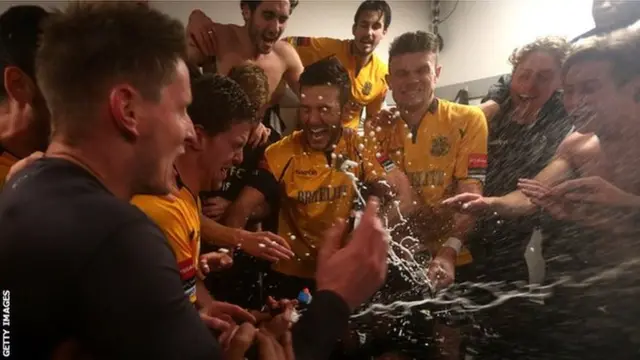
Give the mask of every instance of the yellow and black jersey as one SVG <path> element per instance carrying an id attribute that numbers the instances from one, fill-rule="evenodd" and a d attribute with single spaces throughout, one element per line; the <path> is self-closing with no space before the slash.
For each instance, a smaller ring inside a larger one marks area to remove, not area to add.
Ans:
<path id="1" fill-rule="evenodd" d="M 400 119 L 373 129 L 369 126 L 365 132 L 367 145 L 380 153 L 379 160 L 386 168 L 396 166 L 407 174 L 413 189 L 419 193 L 425 203 L 433 209 L 430 213 L 441 215 L 436 217 L 442 223 L 435 228 L 441 229 L 441 234 L 433 234 L 435 241 L 443 241 L 450 237 L 452 213 L 439 205 L 442 200 L 452 195 L 456 184 L 462 182 L 483 182 L 487 165 L 487 139 L 488 133 L 486 120 L 481 110 L 475 107 L 457 104 L 444 100 L 435 100 L 416 129 L 412 129 Z M 466 249 L 459 255 L 458 264 L 463 264 L 471 261 L 470 253 Z"/>
<path id="2" fill-rule="evenodd" d="M 0 191 L 4 186 L 6 179 L 7 174 L 8 176 L 9 171 L 13 165 L 19 161 L 19 158 L 11 154 L 0 147 Z"/>
<path id="3" fill-rule="evenodd" d="M 350 129 L 345 129 L 334 150 L 329 152 L 314 151 L 307 148 L 303 132 L 297 131 L 269 147 L 266 151 L 259 170 L 263 189 L 259 189 L 270 203 L 279 202 L 279 235 L 288 240 L 297 258 L 287 261 L 281 261 L 274 265 L 274 269 L 285 274 L 312 279 L 315 273 L 317 249 L 322 243 L 324 232 L 339 218 L 348 219 L 357 196 L 351 178 L 341 170 L 350 161 L 354 162 L 351 172 L 363 183 L 372 183 L 385 179 L 384 171 L 375 158 L 363 145 L 360 137 Z"/>
<path id="4" fill-rule="evenodd" d="M 356 58 L 351 54 L 351 44 L 353 40 L 342 40 L 330 38 L 295 37 L 284 38 L 297 50 L 304 67 L 329 56 L 336 56 L 347 70 L 351 81 L 352 93 L 346 109 L 344 123 L 345 127 L 357 129 L 359 125 L 363 109 L 366 108 L 367 116 L 375 116 L 382 108 L 388 89 L 385 77 L 388 73 L 388 67 L 375 53 L 369 62 L 357 72 Z"/>
<path id="5" fill-rule="evenodd" d="M 198 198 L 194 196 L 188 188 L 178 181 L 178 188 L 172 194 L 165 196 L 135 196 L 131 202 L 151 218 L 164 233 L 175 255 L 183 284 L 185 294 L 193 304 L 196 300 L 196 278 L 200 247 L 200 218 L 201 206 Z"/>

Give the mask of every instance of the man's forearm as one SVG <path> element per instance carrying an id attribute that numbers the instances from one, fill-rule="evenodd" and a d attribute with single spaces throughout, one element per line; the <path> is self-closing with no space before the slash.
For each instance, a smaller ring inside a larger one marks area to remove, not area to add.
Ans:
<path id="1" fill-rule="evenodd" d="M 517 190 L 501 197 L 491 197 L 486 200 L 489 201 L 491 211 L 492 211 L 503 217 L 512 218 L 533 214 L 536 210 L 536 206 L 520 191 Z"/>
<path id="2" fill-rule="evenodd" d="M 202 280 L 198 279 L 196 281 L 196 304 L 199 309 L 208 308 L 212 304 L 214 300 L 207 289 Z"/>
<path id="3" fill-rule="evenodd" d="M 476 217 L 468 214 L 456 213 L 453 218 L 453 223 L 452 236 L 460 240 L 464 244 L 465 244 L 469 233 L 472 231 L 476 221 Z"/>
<path id="4" fill-rule="evenodd" d="M 220 224 L 213 220 L 201 214 L 201 240 L 207 243 L 222 246 L 230 246 L 234 247 L 238 245 L 238 229 L 231 228 Z"/>

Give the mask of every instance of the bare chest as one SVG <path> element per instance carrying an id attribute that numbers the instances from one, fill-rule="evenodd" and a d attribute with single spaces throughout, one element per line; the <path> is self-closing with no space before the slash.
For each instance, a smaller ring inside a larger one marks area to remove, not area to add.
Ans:
<path id="1" fill-rule="evenodd" d="M 577 153 L 574 159 L 574 167 L 579 177 L 587 177 L 596 176 L 604 179 L 623 190 L 635 194 L 640 194 L 640 152 L 630 149 L 626 149 L 622 146 L 618 145 L 604 146 L 598 143 L 587 146 Z"/>

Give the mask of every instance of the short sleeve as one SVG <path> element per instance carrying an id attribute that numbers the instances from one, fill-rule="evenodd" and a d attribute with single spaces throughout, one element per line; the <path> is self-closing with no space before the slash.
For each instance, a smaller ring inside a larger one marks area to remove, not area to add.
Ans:
<path id="1" fill-rule="evenodd" d="M 254 170 L 248 178 L 246 185 L 256 189 L 264 196 L 265 200 L 268 204 L 275 204 L 279 197 L 279 180 L 282 175 L 286 164 L 282 164 L 278 155 L 278 150 L 280 146 L 279 142 L 268 147 L 264 152 L 255 171 Z"/>
<path id="2" fill-rule="evenodd" d="M 175 260 L 160 230 L 148 220 L 132 223 L 111 234 L 88 262 L 88 266 L 80 271 L 79 280 L 82 286 L 78 294 L 79 313 L 79 332 L 90 352 L 102 354 L 101 358 L 128 359 L 136 358 L 141 359 L 220 359 L 221 355 L 217 341 L 200 319 L 197 312 L 184 295 L 180 277 Z"/>
<path id="3" fill-rule="evenodd" d="M 337 54 L 341 50 L 342 40 L 323 37 L 289 37 L 284 39 L 295 48 L 302 62 L 305 67 L 324 58 Z"/>
<path id="4" fill-rule="evenodd" d="M 501 104 L 506 101 L 509 93 L 509 89 L 512 81 L 511 75 L 504 75 L 499 78 L 498 82 L 494 84 L 490 87 L 486 96 L 482 99 L 482 103 L 486 102 L 491 100 L 499 104 Z"/>
<path id="5" fill-rule="evenodd" d="M 488 130 L 486 120 L 481 110 L 473 107 L 466 107 L 468 110 L 466 125 L 462 128 L 458 129 L 461 137 L 460 142 L 460 147 L 456 159 L 454 174 L 456 180 L 464 182 L 484 182 L 487 165 L 487 146 Z"/>
<path id="6" fill-rule="evenodd" d="M 171 200 L 168 198 L 163 198 L 156 196 L 134 196 L 130 202 L 137 207 L 151 219 L 162 231 L 176 254 L 184 252 L 189 252 L 185 255 L 190 255 L 191 250 L 187 243 L 190 238 L 190 231 L 187 226 L 187 222 L 184 216 L 178 212 L 177 208 L 164 205 Z M 186 249 L 182 248 L 181 244 L 186 242 Z"/>

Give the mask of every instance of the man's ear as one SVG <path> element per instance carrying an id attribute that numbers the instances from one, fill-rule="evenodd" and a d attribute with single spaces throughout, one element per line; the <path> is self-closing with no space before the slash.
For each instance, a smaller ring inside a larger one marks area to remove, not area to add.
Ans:
<path id="1" fill-rule="evenodd" d="M 8 97 L 15 100 L 20 104 L 24 104 L 31 103 L 35 97 L 36 93 L 36 86 L 33 80 L 24 72 L 16 66 L 7 66 L 5 69 L 3 74 L 5 90 Z"/>
<path id="2" fill-rule="evenodd" d="M 187 137 L 185 146 L 193 150 L 198 151 L 202 151 L 204 148 L 208 140 L 208 136 L 201 125 L 194 125 L 195 135 L 191 137 Z"/>
<path id="3" fill-rule="evenodd" d="M 138 105 L 142 103 L 143 99 L 137 90 L 126 84 L 114 86 L 109 95 L 109 108 L 114 125 L 127 140 L 134 141 L 140 136 L 140 118 L 142 115 Z"/>
<path id="4" fill-rule="evenodd" d="M 251 10 L 247 4 L 241 4 L 241 12 L 243 19 L 245 22 L 249 22 L 249 21 L 251 17 Z"/>

